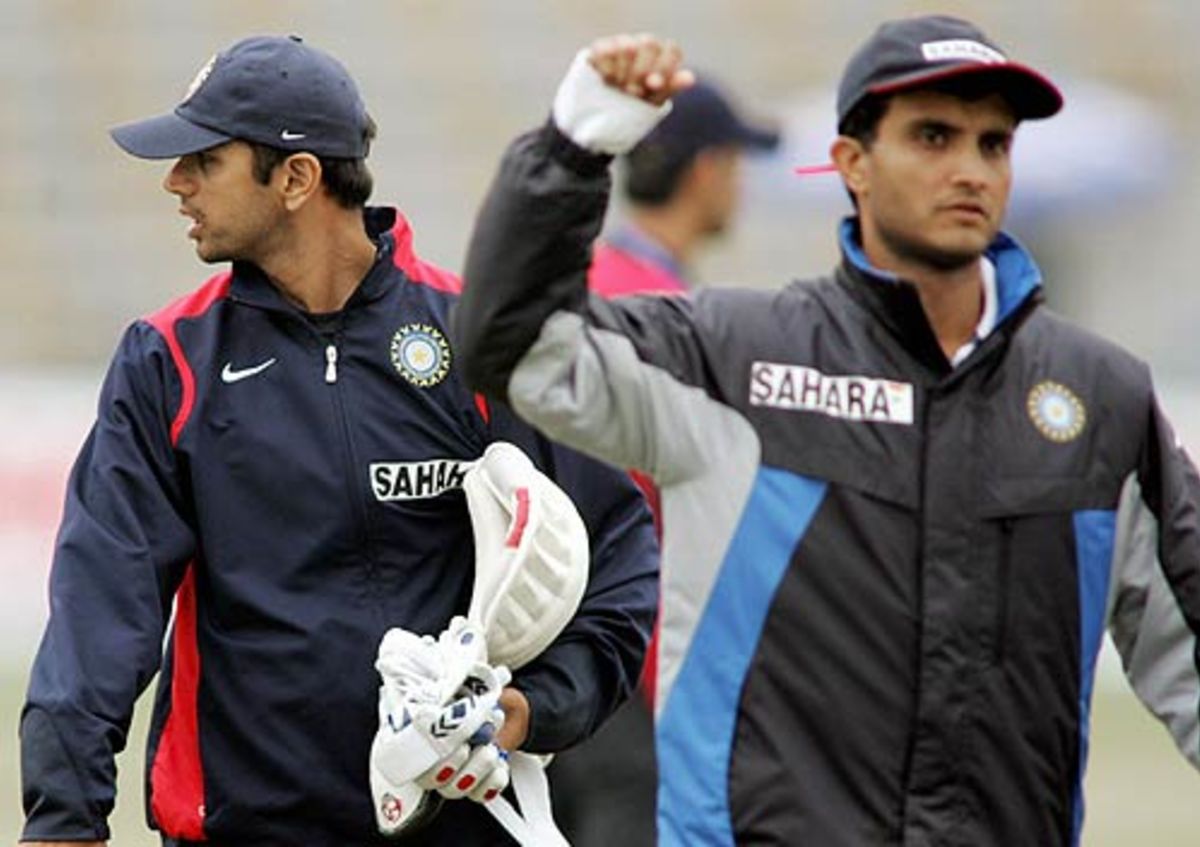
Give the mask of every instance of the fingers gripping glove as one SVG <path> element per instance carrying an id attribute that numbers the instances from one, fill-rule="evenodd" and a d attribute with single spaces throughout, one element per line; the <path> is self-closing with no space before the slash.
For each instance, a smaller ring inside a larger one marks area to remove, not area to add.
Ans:
<path id="1" fill-rule="evenodd" d="M 478 802 L 487 802 L 493 799 L 507 787 L 509 779 L 508 754 L 495 744 L 493 739 L 503 726 L 505 713 L 496 707 L 491 718 L 485 723 L 459 748 L 417 779 L 417 784 L 423 788 L 436 791 L 448 799 L 468 798 Z M 480 665 L 467 677 L 462 692 L 472 692 L 478 697 L 485 696 L 485 692 L 497 686 L 502 689 L 508 677 L 507 669 Z"/>
<path id="2" fill-rule="evenodd" d="M 425 792 L 415 780 L 443 760 L 459 756 L 468 739 L 495 718 L 499 693 L 510 677 L 506 669 L 471 663 L 482 655 L 483 640 L 479 631 L 459 617 L 438 640 L 397 629 L 390 630 L 382 640 L 376 665 L 382 677 L 379 705 L 380 726 L 372 745 L 369 771 L 377 825 L 381 832 L 391 835 L 415 828 L 430 817 L 430 805 Z M 474 679 L 484 678 L 483 684 L 466 685 L 468 674 Z"/>
<path id="3" fill-rule="evenodd" d="M 457 799 L 466 797 L 476 802 L 485 803 L 491 801 L 507 787 L 509 779 L 508 754 L 492 742 L 470 748 L 469 756 L 463 764 L 445 784 L 437 789 L 440 794 L 447 799 Z"/>

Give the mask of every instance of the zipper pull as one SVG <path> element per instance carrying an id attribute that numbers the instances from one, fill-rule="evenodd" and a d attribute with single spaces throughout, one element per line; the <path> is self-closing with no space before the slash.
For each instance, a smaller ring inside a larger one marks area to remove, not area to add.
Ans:
<path id="1" fill-rule="evenodd" d="M 337 370 L 336 366 L 338 355 L 337 349 L 335 345 L 331 343 L 326 347 L 325 354 L 326 362 L 325 381 L 328 385 L 337 382 Z"/>

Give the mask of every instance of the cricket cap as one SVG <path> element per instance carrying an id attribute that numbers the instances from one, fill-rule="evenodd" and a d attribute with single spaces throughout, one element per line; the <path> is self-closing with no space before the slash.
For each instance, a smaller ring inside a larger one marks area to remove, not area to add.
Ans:
<path id="1" fill-rule="evenodd" d="M 843 74 L 837 93 L 837 116 L 839 129 L 853 109 L 868 97 L 927 87 L 952 79 L 974 77 L 980 86 L 991 86 L 1009 101 L 1018 119 L 1046 118 L 1058 112 L 1064 103 L 1059 89 L 1042 74 L 1028 66 L 1009 60 L 1003 51 L 979 29 L 969 22 L 949 16 L 931 15 L 900 19 L 883 23 L 851 58 Z"/>
<path id="2" fill-rule="evenodd" d="M 297 152 L 304 151 L 335 158 L 364 159 L 369 151 L 369 118 L 355 82 L 339 61 L 295 36 L 253 36 L 240 41 L 213 57 L 196 75 L 182 101 L 171 112 L 113 128 L 109 133 L 120 147 L 136 157 L 162 160 L 197 152 L 237 139 Z"/>

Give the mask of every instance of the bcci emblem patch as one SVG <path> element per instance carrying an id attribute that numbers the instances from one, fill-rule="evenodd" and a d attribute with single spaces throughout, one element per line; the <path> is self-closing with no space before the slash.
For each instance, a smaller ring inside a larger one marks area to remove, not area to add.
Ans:
<path id="1" fill-rule="evenodd" d="M 1056 443 L 1070 442 L 1079 436 L 1085 427 L 1087 419 L 1086 410 L 1082 402 L 1070 389 L 1059 383 L 1052 381 L 1043 381 L 1035 386 L 1029 393 L 1027 401 L 1027 412 L 1034 425 L 1043 436 Z"/>
<path id="2" fill-rule="evenodd" d="M 409 324 L 399 328 L 394 335 L 390 347 L 391 361 L 399 373 L 412 384 L 424 388 L 432 387 L 442 381 L 449 371 L 451 358 L 451 350 L 445 337 L 436 327 L 426 324 Z"/>

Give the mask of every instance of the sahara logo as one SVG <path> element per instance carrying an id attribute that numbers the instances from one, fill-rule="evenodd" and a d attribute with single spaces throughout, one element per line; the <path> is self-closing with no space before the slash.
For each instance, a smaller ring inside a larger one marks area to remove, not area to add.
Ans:
<path id="1" fill-rule="evenodd" d="M 453 459 L 434 459 L 414 462 L 383 462 L 371 463 L 368 470 L 370 483 L 377 500 L 381 502 L 429 499 L 453 489 L 461 488 L 464 477 L 473 462 Z"/>
<path id="2" fill-rule="evenodd" d="M 913 385 L 904 382 L 856 375 L 827 375 L 815 369 L 804 366 L 757 361 L 751 365 L 750 404 L 794 411 L 814 412 L 831 417 L 854 421 L 911 425 L 914 419 Z"/>

